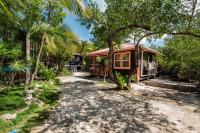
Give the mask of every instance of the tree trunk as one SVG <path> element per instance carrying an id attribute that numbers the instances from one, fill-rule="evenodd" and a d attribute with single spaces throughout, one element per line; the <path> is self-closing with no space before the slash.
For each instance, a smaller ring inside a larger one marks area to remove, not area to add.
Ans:
<path id="1" fill-rule="evenodd" d="M 31 46 L 30 41 L 30 33 L 27 33 L 26 38 L 26 51 L 25 55 L 26 69 L 25 83 L 25 87 L 24 92 L 25 96 L 27 96 L 28 88 L 29 88 L 30 74 L 30 44 Z"/>
<path id="2" fill-rule="evenodd" d="M 112 43 L 112 39 L 109 39 L 108 44 L 109 48 L 108 59 L 108 68 L 109 76 L 112 82 L 113 81 L 119 88 L 120 86 L 120 85 L 118 81 L 115 72 L 114 74 L 113 62 L 113 58 L 114 48 Z"/>
<path id="3" fill-rule="evenodd" d="M 113 82 L 114 79 L 113 68 L 113 48 L 112 41 L 113 40 L 109 39 L 108 44 L 109 48 L 108 59 L 108 70 L 110 78 Z"/>
<path id="4" fill-rule="evenodd" d="M 43 47 L 45 38 L 45 34 L 43 34 L 40 47 L 39 50 L 36 60 L 36 61 L 33 73 L 32 74 L 31 79 L 29 85 L 32 83 L 36 75 L 38 70 L 38 66 L 40 62 L 40 59 Z"/>
<path id="5" fill-rule="evenodd" d="M 139 61 L 138 63 L 139 59 L 139 54 L 140 54 L 139 50 L 139 46 L 138 43 L 135 47 L 135 60 L 134 64 L 135 63 L 134 66 L 131 67 L 130 72 L 127 79 L 127 88 L 129 88 L 130 90 L 131 86 L 131 82 L 133 74 L 135 73 L 139 64 L 138 65 Z M 133 64 L 133 63 L 130 64 L 134 65 Z"/>

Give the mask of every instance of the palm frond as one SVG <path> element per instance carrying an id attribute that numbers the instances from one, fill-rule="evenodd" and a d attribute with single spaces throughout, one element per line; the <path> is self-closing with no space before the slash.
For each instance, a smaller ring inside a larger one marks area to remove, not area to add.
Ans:
<path id="1" fill-rule="evenodd" d="M 60 0 L 61 4 L 63 4 L 66 9 L 70 12 L 76 15 L 89 16 L 89 11 L 86 7 L 83 2 L 83 0 Z"/>
<path id="2" fill-rule="evenodd" d="M 10 63 L 10 67 L 13 71 L 18 72 L 25 72 L 26 66 L 23 60 L 16 60 L 18 61 L 13 61 L 15 62 Z"/>

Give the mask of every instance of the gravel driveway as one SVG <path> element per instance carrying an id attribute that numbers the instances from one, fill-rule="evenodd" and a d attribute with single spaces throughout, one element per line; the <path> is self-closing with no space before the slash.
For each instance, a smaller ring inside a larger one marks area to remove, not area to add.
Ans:
<path id="1" fill-rule="evenodd" d="M 74 76 L 71 81 L 69 77 L 66 77 L 64 84 L 62 86 L 62 93 L 60 96 L 59 105 L 51 112 L 48 120 L 42 125 L 35 128 L 30 132 L 35 133 L 98 133 L 142 133 L 140 132 L 149 133 L 169 133 L 167 132 L 176 133 L 200 133 L 200 97 L 196 94 L 186 93 L 160 88 L 147 86 L 140 84 L 133 84 L 133 89 L 129 91 L 116 91 L 113 84 L 106 83 L 98 83 L 88 80 L 79 80 Z"/>

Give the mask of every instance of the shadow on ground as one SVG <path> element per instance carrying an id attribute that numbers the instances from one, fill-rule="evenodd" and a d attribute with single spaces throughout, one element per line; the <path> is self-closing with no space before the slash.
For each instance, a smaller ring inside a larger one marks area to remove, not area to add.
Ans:
<path id="1" fill-rule="evenodd" d="M 42 133 L 46 131 L 59 132 L 75 132 L 73 133 L 82 132 L 93 132 L 97 133 L 122 132 L 128 133 L 139 132 L 149 132 L 153 131 L 157 132 L 162 131 L 168 132 L 172 132 L 176 131 L 175 127 L 175 123 L 168 121 L 166 116 L 162 114 L 156 114 L 150 109 L 152 108 L 151 104 L 147 103 L 146 100 L 133 94 L 133 92 L 129 91 L 117 91 L 111 87 L 97 87 L 94 83 L 86 82 L 77 82 L 65 84 L 62 87 L 62 93 L 60 96 L 59 106 L 54 109 L 50 114 L 49 119 L 46 124 L 47 126 L 38 132 Z"/>
<path id="2" fill-rule="evenodd" d="M 165 88 L 153 87 L 147 86 L 145 87 L 154 88 L 153 91 L 149 91 L 147 90 L 146 92 L 144 91 L 146 93 L 146 97 L 147 96 L 151 99 L 158 100 L 162 98 L 165 99 L 171 100 L 177 102 L 179 104 L 181 104 L 196 107 L 194 108 L 199 108 L 200 110 L 200 94 L 195 92 L 185 92 L 177 90 L 169 89 Z"/>

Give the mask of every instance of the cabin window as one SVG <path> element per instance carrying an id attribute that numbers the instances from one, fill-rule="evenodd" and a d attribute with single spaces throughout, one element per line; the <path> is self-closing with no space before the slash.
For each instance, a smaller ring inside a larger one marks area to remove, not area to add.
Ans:
<path id="1" fill-rule="evenodd" d="M 120 53 L 115 53 L 114 56 L 114 68 L 117 69 L 130 69 L 130 57 L 131 53 L 129 52 L 122 52 Z"/>

